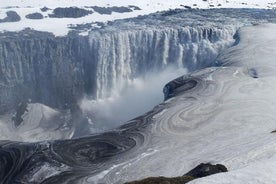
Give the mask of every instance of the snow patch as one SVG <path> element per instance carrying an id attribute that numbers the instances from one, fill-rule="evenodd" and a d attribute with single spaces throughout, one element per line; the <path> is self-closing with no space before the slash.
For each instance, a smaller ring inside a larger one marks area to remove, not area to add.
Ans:
<path id="1" fill-rule="evenodd" d="M 189 0 L 184 2 L 181 0 L 165 1 L 161 2 L 158 0 L 144 0 L 140 1 L 132 0 L 118 0 L 114 1 L 110 0 L 94 0 L 93 2 L 89 1 L 77 0 L 12 0 L 1 0 L 0 9 L 0 18 L 4 18 L 7 11 L 15 11 L 20 15 L 21 19 L 19 22 L 13 23 L 1 23 L 0 30 L 1 32 L 8 31 L 20 31 L 26 28 L 29 28 L 41 31 L 51 32 L 57 36 L 64 36 L 71 30 L 69 25 L 83 24 L 95 22 L 104 22 L 133 17 L 170 9 L 190 7 L 203 9 L 212 8 L 259 8 L 272 9 L 276 7 L 275 0 L 257 0 L 253 2 L 250 0 L 209 0 L 205 1 L 199 0 Z M 92 10 L 91 6 L 107 7 L 118 6 L 116 7 L 124 6 L 122 7 L 137 6 L 142 10 L 133 10 L 132 12 L 118 13 L 114 12 L 110 15 L 103 15 L 95 12 L 84 17 L 76 18 L 50 18 L 49 16 L 55 8 L 62 7 L 77 7 L 88 10 Z M 44 17 L 43 19 L 35 20 L 26 18 L 27 15 L 32 13 L 41 13 Z M 44 12 L 40 10 L 44 7 L 47 7 L 52 10 Z M 86 33 L 82 33 L 83 35 L 87 35 Z"/>

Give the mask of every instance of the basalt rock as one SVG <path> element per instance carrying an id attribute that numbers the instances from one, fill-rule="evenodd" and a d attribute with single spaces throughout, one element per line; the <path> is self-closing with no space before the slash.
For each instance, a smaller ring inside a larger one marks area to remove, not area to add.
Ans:
<path id="1" fill-rule="evenodd" d="M 144 179 L 139 181 L 135 181 L 126 183 L 124 184 L 183 184 L 188 183 L 188 182 L 198 178 L 204 177 L 215 174 L 223 172 L 227 172 L 227 168 L 223 165 L 219 164 L 213 165 L 209 163 L 202 163 L 184 175 L 179 177 L 170 178 L 162 177 L 152 177 Z"/>
<path id="2" fill-rule="evenodd" d="M 31 19 L 43 19 L 43 15 L 40 13 L 34 13 L 26 15 L 26 18 Z"/>
<path id="3" fill-rule="evenodd" d="M 53 14 L 48 15 L 51 17 L 60 18 L 78 18 L 83 17 L 89 14 L 92 14 L 93 12 L 88 10 L 75 7 L 69 7 L 67 8 L 58 8 L 54 9 Z"/>
<path id="4" fill-rule="evenodd" d="M 213 165 L 209 163 L 203 164 L 205 163 L 202 163 L 184 175 L 185 176 L 189 176 L 195 178 L 199 178 L 222 172 L 226 172 L 228 171 L 226 167 L 224 165 L 220 164 Z"/>
<path id="5" fill-rule="evenodd" d="M 20 16 L 14 11 L 10 11 L 6 12 L 6 14 L 7 15 L 4 19 L 0 19 L 0 23 L 7 22 L 17 22 L 21 20 Z"/>

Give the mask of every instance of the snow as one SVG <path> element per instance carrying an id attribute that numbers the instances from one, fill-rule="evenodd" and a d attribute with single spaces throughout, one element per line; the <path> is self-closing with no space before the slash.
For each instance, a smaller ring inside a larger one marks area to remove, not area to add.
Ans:
<path id="1" fill-rule="evenodd" d="M 31 103 L 27 105 L 27 110 L 22 116 L 23 122 L 15 128 L 12 118 L 13 114 L 0 115 L 0 140 L 10 140 L 28 142 L 34 142 L 47 140 L 67 138 L 71 138 L 68 135 L 72 134 L 71 130 L 64 130 L 60 128 L 62 126 L 66 123 L 60 119 L 61 113 L 54 109 L 42 104 L 38 103 Z"/>
<path id="2" fill-rule="evenodd" d="M 197 180 L 192 181 L 193 184 L 213 184 L 252 183 L 257 184 L 261 183 L 270 184 L 275 183 L 276 139 L 275 133 L 270 133 L 276 129 L 276 99 L 275 95 L 276 87 L 275 66 L 276 52 L 276 24 L 271 24 L 261 25 L 241 28 L 239 32 L 240 38 L 240 43 L 221 54 L 220 62 L 225 63 L 225 67 L 211 68 L 191 74 L 202 79 L 199 85 L 194 89 L 176 97 L 163 104 L 166 110 L 152 115 L 148 115 L 143 119 L 151 119 L 152 123 L 144 134 L 146 141 L 126 164 L 112 169 L 98 182 L 109 183 L 121 183 L 153 176 L 165 176 L 170 177 L 182 175 L 201 163 L 223 164 L 228 168 L 229 172 L 211 176 Z M 150 148 L 157 151 L 142 158 L 138 156 Z M 248 71 L 252 68 L 256 70 L 258 78 L 251 77 Z M 98 175 L 91 177 L 92 181 Z"/>
<path id="3" fill-rule="evenodd" d="M 270 132 L 276 129 L 276 99 L 275 95 L 276 87 L 276 66 L 275 62 L 276 56 L 276 24 L 270 24 L 244 27 L 239 31 L 240 43 L 222 53 L 218 59 L 226 67 L 207 69 L 191 75 L 197 76 L 208 72 L 207 78 L 203 78 L 203 82 L 195 91 L 187 92 L 164 103 L 166 109 L 145 120 L 152 118 L 152 123 L 146 133 L 145 143 L 132 155 L 128 156 L 125 161 L 102 172 L 98 175 L 90 177 L 87 181 L 108 181 L 112 183 L 122 183 L 122 180 L 132 180 L 139 179 L 149 176 L 180 176 L 202 162 L 207 162 L 224 164 L 228 168 L 229 172 L 210 176 L 192 181 L 192 184 L 228 184 L 260 183 L 271 184 L 276 183 L 275 175 L 276 171 L 275 165 L 276 159 L 276 135 Z M 26 27 L 31 27 L 37 30 L 52 32 L 57 35 L 65 35 L 68 31 L 68 24 L 76 24 L 94 21 L 105 21 L 135 16 L 172 8 L 182 8 L 183 1 L 168 1 L 161 3 L 157 1 L 126 1 L 119 1 L 113 2 L 96 0 L 92 2 L 72 0 L 71 1 L 57 0 L 45 1 L 1 0 L 1 7 L 0 18 L 4 17 L 6 11 L 15 10 L 22 18 L 21 22 L 0 24 L 1 30 L 18 31 Z M 37 122 L 45 121 L 50 122 L 51 118 L 58 116 L 60 112 L 40 104 L 29 104 L 28 113 L 23 115 L 24 122 L 15 130 L 3 123 L 5 119 L 0 121 L 0 131 L 1 139 L 8 139 L 20 134 L 22 141 L 38 141 L 32 139 L 34 134 L 40 135 L 39 139 L 44 140 L 49 137 L 59 139 L 60 133 L 56 134 L 52 133 L 46 135 L 44 129 L 38 127 Z M 29 20 L 24 18 L 26 14 L 36 12 L 45 6 L 50 8 L 74 6 L 82 7 L 87 6 L 117 6 L 136 5 L 143 9 L 129 13 L 114 13 L 110 15 L 102 15 L 95 13 L 85 17 L 75 19 L 65 18 L 61 19 L 53 18 L 46 18 L 42 20 Z M 248 0 L 224 1 L 185 1 L 185 5 L 199 4 L 196 7 L 205 8 L 210 8 L 210 4 L 217 4 L 221 3 L 223 7 L 275 8 L 274 1 L 253 1 Z M 249 73 L 252 69 L 256 70 L 257 78 L 251 77 Z M 4 9 L 9 6 L 20 6 L 12 8 Z M 42 167 L 41 174 L 47 168 Z M 2 131 L 10 128 L 11 132 Z M 48 125 L 50 129 L 55 126 Z"/>
<path id="4" fill-rule="evenodd" d="M 275 165 L 276 159 L 275 155 L 260 161 L 255 162 L 243 168 L 228 172 L 229 173 L 224 173 L 218 174 L 204 178 L 196 180 L 189 182 L 189 184 L 254 184 L 275 184 L 276 182 L 276 177 L 275 179 L 276 172 Z"/>
<path id="5" fill-rule="evenodd" d="M 258 105 L 255 105 L 254 115 L 246 120 L 256 121 L 255 127 L 252 123 L 248 127 L 248 131 L 241 133 L 247 136 L 235 142 L 238 143 L 244 145 L 237 151 L 240 153 L 239 157 L 230 157 L 224 161 L 225 164 L 230 166 L 230 172 L 211 176 L 190 182 L 192 184 L 201 184 L 205 183 L 212 184 L 240 184 L 249 183 L 260 184 L 258 183 L 272 184 L 276 183 L 275 175 L 276 173 L 275 165 L 276 159 L 275 155 L 276 151 L 275 136 L 276 135 L 268 133 L 276 129 L 275 118 L 275 112 L 276 106 L 274 93 L 276 84 L 275 75 L 275 64 L 276 38 L 275 34 L 276 26 L 275 24 L 265 24 L 267 25 L 246 27 L 240 31 L 241 41 L 239 45 L 228 50 L 221 59 L 228 58 L 226 63 L 234 65 L 238 65 L 242 63 L 248 68 L 255 66 L 254 68 L 259 72 L 260 80 L 258 78 L 254 87 L 258 88 L 262 88 L 263 93 L 257 95 L 253 89 L 251 93 L 255 98 L 255 102 L 259 101 Z M 233 137 L 242 134 L 237 132 Z M 245 152 L 250 146 L 250 150 Z"/>
<path id="6" fill-rule="evenodd" d="M 210 0 L 206 1 L 198 0 L 190 0 L 183 2 L 183 0 L 162 1 L 156 0 L 144 0 L 140 1 L 132 0 L 118 0 L 114 1 L 108 0 L 94 0 L 92 1 L 76 0 L 8 0 L 1 0 L 0 7 L 0 19 L 4 18 L 7 11 L 15 11 L 20 15 L 21 19 L 19 22 L 0 23 L 0 31 L 19 31 L 28 27 L 40 31 L 46 31 L 54 33 L 57 36 L 65 36 L 70 30 L 68 26 L 72 24 L 74 25 L 95 22 L 103 22 L 126 18 L 135 17 L 139 15 L 143 15 L 159 11 L 178 8 L 184 8 L 185 5 L 195 8 L 250 8 L 275 8 L 276 4 L 275 0 L 257 0 L 253 2 L 250 0 Z M 92 14 L 79 18 L 51 18 L 47 15 L 51 13 L 51 11 L 43 12 L 39 8 L 47 7 L 51 9 L 59 7 L 77 7 L 90 10 L 92 9 L 86 6 L 98 6 L 102 7 L 123 6 L 127 7 L 130 5 L 138 6 L 142 10 L 134 10 L 133 12 L 119 13 L 114 12 L 110 15 L 102 15 L 95 12 Z M 38 20 L 33 20 L 25 18 L 26 14 L 38 12 L 44 15 L 44 19 Z M 85 31 L 82 35 L 88 35 Z"/>

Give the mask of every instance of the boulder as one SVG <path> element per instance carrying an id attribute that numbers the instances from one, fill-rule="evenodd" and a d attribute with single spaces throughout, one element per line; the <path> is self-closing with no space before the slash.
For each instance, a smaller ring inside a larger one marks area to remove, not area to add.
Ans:
<path id="1" fill-rule="evenodd" d="M 184 175 L 179 177 L 168 178 L 164 177 L 150 177 L 142 180 L 124 183 L 127 184 L 184 184 L 195 179 L 218 173 L 225 172 L 227 172 L 227 168 L 223 165 L 219 164 L 213 165 L 209 163 L 201 163 L 201 164 L 197 166 L 193 169 Z"/>

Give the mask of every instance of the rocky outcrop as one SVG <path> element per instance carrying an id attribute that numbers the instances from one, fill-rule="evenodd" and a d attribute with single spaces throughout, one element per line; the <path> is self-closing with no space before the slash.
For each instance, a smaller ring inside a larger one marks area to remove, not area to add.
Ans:
<path id="1" fill-rule="evenodd" d="M 30 99 L 36 102 L 40 102 L 48 105 L 52 107 L 62 107 L 67 104 L 75 103 L 84 93 L 93 95 L 93 90 L 97 87 L 93 86 L 95 77 L 95 63 L 91 62 L 92 54 L 89 49 L 89 43 L 87 38 L 79 36 L 57 37 L 49 33 L 26 30 L 18 33 L 5 33 L 1 35 L 0 48 L 0 104 L 0 112 L 11 108 L 23 101 Z"/>
<path id="2" fill-rule="evenodd" d="M 34 13 L 26 15 L 26 18 L 31 19 L 43 19 L 43 15 L 40 13 Z"/>
<path id="3" fill-rule="evenodd" d="M 228 171 L 226 167 L 223 165 L 219 164 L 213 165 L 209 163 L 201 163 L 201 164 L 197 166 L 193 169 L 184 175 L 179 177 L 170 178 L 162 177 L 152 177 L 148 178 L 138 181 L 128 182 L 124 184 L 183 184 L 198 178 L 204 177 L 215 174 Z"/>
<path id="4" fill-rule="evenodd" d="M 20 16 L 14 11 L 10 11 L 6 12 L 7 16 L 3 19 L 0 19 L 0 23 L 9 22 L 17 22 L 21 20 Z"/>
<path id="5" fill-rule="evenodd" d="M 49 15 L 50 17 L 61 18 L 78 18 L 83 17 L 87 15 L 92 14 L 93 12 L 88 10 L 75 7 L 70 7 L 66 8 L 55 8 L 53 12 L 54 13 Z"/>
<path id="6" fill-rule="evenodd" d="M 228 171 L 226 167 L 224 165 L 220 164 L 213 165 L 209 163 L 201 163 L 201 164 L 197 166 L 193 169 L 184 175 L 185 176 L 189 176 L 195 178 L 199 178 L 204 177 L 215 174 L 223 172 L 227 172 Z"/>
<path id="7" fill-rule="evenodd" d="M 152 177 L 148 178 L 138 181 L 128 182 L 124 184 L 182 184 L 189 183 L 187 182 L 194 180 L 192 179 L 196 179 L 195 178 L 187 176 L 182 176 L 180 177 L 169 178 L 163 177 Z"/>
<path id="8" fill-rule="evenodd" d="M 47 7 L 44 7 L 40 9 L 42 12 L 47 12 L 48 10 L 52 10 L 51 9 Z"/>
<path id="9" fill-rule="evenodd" d="M 100 14 L 107 14 L 109 15 L 113 13 L 111 12 L 123 13 L 130 12 L 134 11 L 129 7 L 115 7 L 117 6 L 111 7 L 106 7 L 92 6 L 91 9 L 92 7 L 94 11 Z M 138 8 L 136 7 L 135 7 L 136 9 Z"/>

